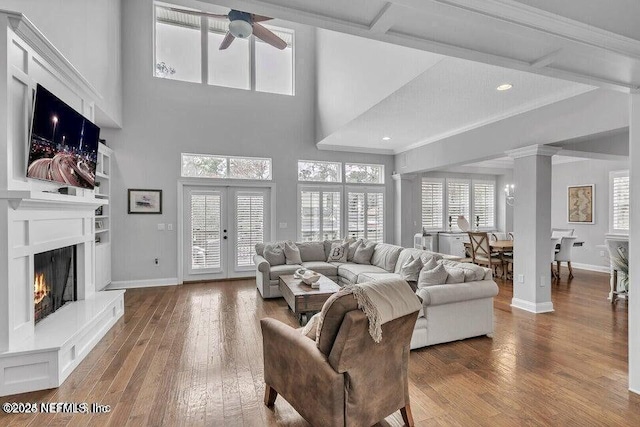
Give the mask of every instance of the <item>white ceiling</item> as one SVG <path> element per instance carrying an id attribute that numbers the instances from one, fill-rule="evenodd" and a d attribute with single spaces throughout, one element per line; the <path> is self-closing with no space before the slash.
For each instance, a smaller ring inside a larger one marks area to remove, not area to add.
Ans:
<path id="1" fill-rule="evenodd" d="M 445 58 L 430 67 L 416 78 L 393 93 L 318 143 L 320 149 L 332 149 L 396 153 L 463 132 L 574 96 L 594 89 L 594 87 L 514 70 L 453 58 Z M 511 83 L 513 88 L 507 91 L 497 91 L 496 87 L 503 83 Z M 382 140 L 383 135 L 391 137 L 389 141 Z M 326 89 L 319 84 L 319 91 Z"/>

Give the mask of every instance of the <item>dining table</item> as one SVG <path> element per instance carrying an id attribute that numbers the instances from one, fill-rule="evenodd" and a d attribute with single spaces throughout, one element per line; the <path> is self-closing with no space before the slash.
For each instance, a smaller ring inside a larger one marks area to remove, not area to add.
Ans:
<path id="1" fill-rule="evenodd" d="M 502 269 L 502 278 L 507 280 L 508 274 L 508 264 L 506 254 L 513 252 L 514 244 L 514 240 L 497 240 L 490 243 L 490 248 L 492 252 L 497 253 L 501 261 Z"/>

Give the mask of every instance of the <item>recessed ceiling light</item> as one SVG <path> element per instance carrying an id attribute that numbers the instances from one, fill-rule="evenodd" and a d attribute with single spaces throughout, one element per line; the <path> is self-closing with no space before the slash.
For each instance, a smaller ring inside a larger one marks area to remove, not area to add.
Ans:
<path id="1" fill-rule="evenodd" d="M 386 136 L 382 137 L 383 142 L 384 141 L 388 141 L 391 140 L 391 137 L 387 136 Z"/>
<path id="2" fill-rule="evenodd" d="M 510 89 L 514 86 L 513 85 L 509 83 L 499 85 L 496 89 L 499 91 L 505 91 Z"/>

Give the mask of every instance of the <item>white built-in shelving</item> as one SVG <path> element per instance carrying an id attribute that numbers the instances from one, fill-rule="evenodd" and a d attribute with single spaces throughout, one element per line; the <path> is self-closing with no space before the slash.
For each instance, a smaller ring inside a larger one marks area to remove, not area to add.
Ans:
<path id="1" fill-rule="evenodd" d="M 110 176 L 111 178 L 111 164 L 113 151 L 105 145 L 100 142 L 99 146 L 96 170 L 96 178 L 95 197 L 106 202 L 101 207 L 97 209 L 94 222 L 95 226 L 96 278 L 96 291 L 102 290 L 111 283 L 111 229 L 110 206 L 109 202 L 111 187 Z"/>

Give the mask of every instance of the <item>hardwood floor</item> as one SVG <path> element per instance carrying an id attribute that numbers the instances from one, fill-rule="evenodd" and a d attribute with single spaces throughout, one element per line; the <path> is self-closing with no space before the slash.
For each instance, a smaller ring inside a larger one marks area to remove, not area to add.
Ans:
<path id="1" fill-rule="evenodd" d="M 146 425 L 189 426 L 250 426 L 273 425 L 301 426 L 308 425 L 281 397 L 277 398 L 273 412 L 263 405 L 262 346 L 259 319 L 268 315 L 295 326 L 295 320 L 283 299 L 262 301 L 251 280 L 127 290 L 125 315 L 71 375 L 61 388 L 1 398 L 1 402 L 94 402 L 112 407 L 108 414 L 70 414 L 0 415 L 0 426 L 142 426 Z M 640 397 L 627 391 L 627 309 L 625 300 L 613 306 L 607 301 L 608 275 L 575 270 L 575 278 L 567 283 L 565 268 L 561 281 L 553 286 L 554 313 L 538 315 L 511 309 L 512 284 L 499 281 L 500 293 L 495 302 L 496 329 L 493 339 L 483 337 L 429 347 L 410 352 L 410 392 L 413 415 L 417 426 L 613 426 L 640 426 Z M 380 424 L 395 426 L 403 425 L 398 411 Z"/>

